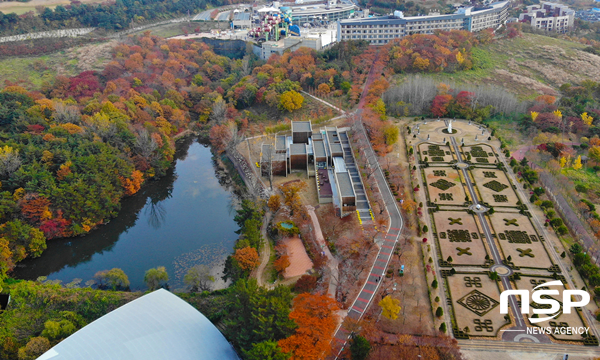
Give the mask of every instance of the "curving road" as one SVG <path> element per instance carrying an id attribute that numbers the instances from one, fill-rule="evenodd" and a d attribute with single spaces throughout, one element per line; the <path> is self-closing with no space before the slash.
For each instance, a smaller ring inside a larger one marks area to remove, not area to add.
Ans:
<path id="1" fill-rule="evenodd" d="M 369 141 L 369 147 L 364 149 L 369 168 L 377 168 L 373 174 L 381 193 L 385 207 L 390 218 L 390 222 L 388 230 L 380 241 L 382 244 L 378 254 L 370 270 L 369 275 L 360 292 L 352 305 L 349 309 L 347 316 L 357 320 L 361 319 L 365 312 L 373 301 L 379 299 L 374 299 L 380 285 L 385 274 L 393 253 L 393 251 L 398 241 L 404 225 L 403 219 L 400 211 L 379 164 L 374 151 Z M 365 137 L 368 138 L 360 116 L 363 107 L 365 103 L 364 99 L 370 84 L 378 73 L 376 66 L 372 66 L 363 91 L 359 105 L 359 109 L 355 112 L 357 121 L 359 122 L 359 129 L 363 132 Z M 336 359 L 344 348 L 351 334 L 340 325 L 334 336 L 333 353 Z"/>

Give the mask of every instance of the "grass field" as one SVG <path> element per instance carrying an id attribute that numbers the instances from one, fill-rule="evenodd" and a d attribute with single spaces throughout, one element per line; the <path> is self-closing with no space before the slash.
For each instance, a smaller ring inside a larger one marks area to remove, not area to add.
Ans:
<path id="1" fill-rule="evenodd" d="M 35 11 L 35 6 L 44 6 L 49 8 L 53 8 L 59 5 L 66 5 L 70 4 L 70 0 L 33 0 L 28 2 L 24 2 L 10 1 L 0 2 L 0 11 L 6 14 L 11 13 L 15 13 L 19 15 L 26 13 L 30 11 Z M 83 3 L 98 3 L 103 2 L 100 0 L 79 0 Z"/>
<path id="2" fill-rule="evenodd" d="M 87 70 L 101 70 L 106 63 L 110 60 L 110 55 L 109 50 L 116 45 L 116 41 L 107 42 L 75 47 L 47 55 L 26 57 L 13 57 L 0 59 L 0 84 L 4 84 L 6 80 L 13 82 L 19 82 L 21 85 L 30 90 L 38 90 L 46 82 L 51 83 L 58 74 L 68 76 L 72 76 Z"/>
<path id="3" fill-rule="evenodd" d="M 473 49 L 473 57 L 474 69 L 450 74 L 444 73 L 428 75 L 441 82 L 476 85 L 487 84 L 500 86 L 516 94 L 522 99 L 530 99 L 536 97 L 539 93 L 555 94 L 558 87 L 566 82 L 579 83 L 586 79 L 597 79 L 600 75 L 600 58 L 583 51 L 585 45 L 570 41 L 532 34 L 524 34 L 521 38 L 505 39 Z"/>

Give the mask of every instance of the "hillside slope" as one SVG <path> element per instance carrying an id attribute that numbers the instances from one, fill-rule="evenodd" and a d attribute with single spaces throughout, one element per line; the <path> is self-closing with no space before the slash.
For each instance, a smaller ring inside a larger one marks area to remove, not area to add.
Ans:
<path id="1" fill-rule="evenodd" d="M 436 74 L 432 75 L 436 80 L 477 85 L 495 85 L 500 86 L 516 94 L 523 99 L 529 99 L 541 94 L 557 95 L 559 87 L 565 83 L 578 84 L 587 79 L 594 80 L 600 78 L 600 57 L 583 51 L 586 46 L 575 42 L 538 35 L 524 33 L 522 37 L 518 38 L 500 40 L 488 45 L 481 46 L 473 49 L 474 70 L 448 74 Z"/>

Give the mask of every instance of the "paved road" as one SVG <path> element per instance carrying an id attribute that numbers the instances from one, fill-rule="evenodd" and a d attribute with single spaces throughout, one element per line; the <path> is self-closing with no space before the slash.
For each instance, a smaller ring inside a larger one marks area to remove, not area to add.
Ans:
<path id="1" fill-rule="evenodd" d="M 390 222 L 388 230 L 383 237 L 381 246 L 376 259 L 372 266 L 368 277 L 359 294 L 350 308 L 347 316 L 359 320 L 372 302 L 381 300 L 374 298 L 385 274 L 393 253 L 393 251 L 398 241 L 404 225 L 402 216 L 395 199 L 389 188 L 386 180 L 377 160 L 375 153 L 369 142 L 369 147 L 364 149 L 369 166 L 377 169 L 372 176 L 374 176 L 381 193 L 385 206 L 390 217 Z M 334 336 L 334 353 L 336 359 L 344 348 L 351 334 L 341 326 L 336 332 Z M 361 110 L 364 105 L 364 97 L 367 92 L 370 83 L 378 72 L 375 66 L 372 66 L 363 91 L 361 100 L 359 104 L 359 110 L 356 111 L 357 119 L 360 123 L 359 129 L 367 136 L 364 127 L 360 118 Z"/>
<path id="2" fill-rule="evenodd" d="M 493 340 L 459 340 L 458 343 L 461 349 L 475 351 L 486 351 L 478 359 L 494 359 L 490 352 L 513 352 L 517 353 L 522 352 L 527 352 L 537 354 L 536 359 L 540 359 L 542 354 L 547 354 L 549 359 L 559 359 L 558 355 L 568 354 L 572 356 L 588 356 L 592 358 L 600 357 L 600 349 L 597 347 L 584 346 L 578 345 L 556 344 L 517 343 L 515 342 L 501 342 Z"/>

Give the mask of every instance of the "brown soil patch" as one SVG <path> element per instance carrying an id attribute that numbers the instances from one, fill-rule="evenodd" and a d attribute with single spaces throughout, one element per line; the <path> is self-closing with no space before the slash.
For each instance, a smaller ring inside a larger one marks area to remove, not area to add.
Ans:
<path id="1" fill-rule="evenodd" d="M 455 265 L 483 265 L 487 252 L 480 235 L 480 231 L 473 216 L 461 211 L 442 211 L 432 214 L 438 236 L 438 241 L 443 261 L 451 256 Z M 450 241 L 449 236 L 449 231 L 454 231 L 457 230 L 467 230 L 471 237 L 471 241 L 463 242 Z M 461 224 L 455 223 L 451 226 L 449 218 L 460 219 Z M 473 238 L 472 232 L 476 234 L 477 238 Z M 460 248 L 465 251 L 457 249 Z"/>
<path id="2" fill-rule="evenodd" d="M 588 326 L 581 318 L 578 312 L 573 308 L 570 314 L 563 313 L 561 312 L 555 319 L 535 324 L 530 326 L 553 327 L 557 326 L 562 327 L 586 327 Z M 554 279 L 548 278 L 542 278 L 523 276 L 520 279 L 515 281 L 517 289 L 524 289 L 532 291 L 535 286 L 550 281 L 554 281 Z M 572 334 L 570 335 L 566 334 L 554 334 L 555 339 L 568 341 L 569 340 L 582 340 L 581 335 Z M 548 295 L 562 303 L 562 291 L 566 289 L 559 286 L 552 286 L 548 289 L 555 289 L 559 291 L 560 295 Z M 529 318 L 533 315 L 533 308 L 530 306 Z M 540 314 L 539 317 L 546 317 L 551 315 Z M 525 320 L 527 321 L 527 316 L 524 315 Z"/>
<path id="3" fill-rule="evenodd" d="M 519 200 L 510 182 L 503 171 L 494 169 L 480 168 L 473 168 L 471 171 L 475 184 L 483 201 L 493 206 L 516 207 Z M 483 185 L 495 181 L 506 186 L 504 189 L 498 192 Z M 486 173 L 489 175 L 493 174 L 493 177 L 485 177 Z M 502 201 L 505 197 L 506 201 Z"/>
<path id="4" fill-rule="evenodd" d="M 465 200 L 465 193 L 457 171 L 449 167 L 441 167 L 437 168 L 429 167 L 424 170 L 425 176 L 425 180 L 429 194 L 429 200 L 440 205 L 463 205 Z M 454 185 L 447 189 L 443 190 L 430 184 L 437 182 L 439 180 L 446 180 Z M 445 172 L 446 176 L 436 176 L 434 172 L 441 171 Z M 444 200 L 442 199 L 441 194 L 450 194 L 452 199 L 449 201 L 447 195 L 444 195 Z"/>
<path id="5" fill-rule="evenodd" d="M 285 279 L 289 278 L 302 275 L 304 274 L 314 266 L 308 255 L 301 240 L 297 237 L 292 238 L 287 238 L 281 241 L 286 245 L 287 250 L 287 254 L 289 257 L 290 264 L 285 270 L 283 274 Z"/>
<path id="6" fill-rule="evenodd" d="M 496 241 L 500 246 L 505 259 L 510 255 L 514 264 L 519 267 L 540 268 L 546 269 L 553 265 L 544 246 L 530 221 L 528 217 L 515 213 L 509 213 L 497 212 L 489 216 L 494 230 L 496 234 Z M 510 242 L 506 237 L 505 231 L 524 231 L 529 237 L 534 234 L 536 241 L 531 240 L 529 243 Z M 533 257 L 527 255 L 521 256 L 523 252 L 517 249 L 528 251 L 529 249 Z M 508 223 L 512 220 L 516 220 L 517 226 Z M 500 234 L 504 234 L 504 240 Z M 509 222 L 505 221 L 504 219 L 509 220 Z"/>
<path id="7" fill-rule="evenodd" d="M 507 324 L 503 314 L 499 313 L 499 304 L 500 292 L 499 283 L 493 281 L 485 274 L 469 273 L 471 274 L 458 273 L 446 278 L 451 295 L 454 312 L 454 317 L 458 328 L 464 331 L 468 329 L 469 336 L 474 337 L 478 336 L 491 337 L 495 337 L 500 329 Z"/>

